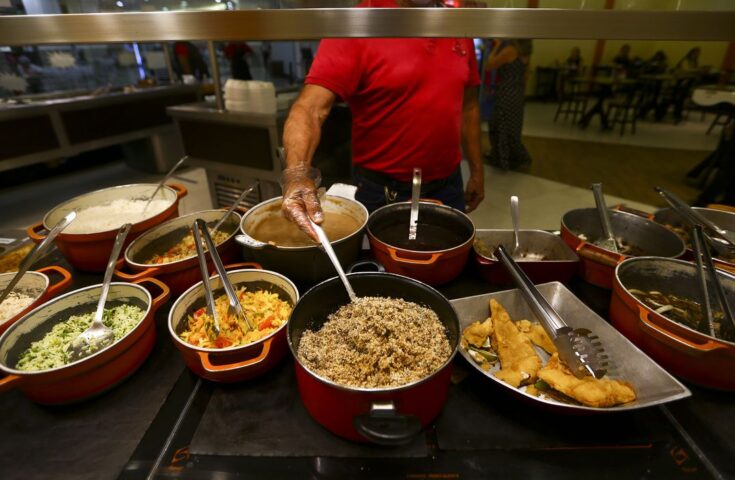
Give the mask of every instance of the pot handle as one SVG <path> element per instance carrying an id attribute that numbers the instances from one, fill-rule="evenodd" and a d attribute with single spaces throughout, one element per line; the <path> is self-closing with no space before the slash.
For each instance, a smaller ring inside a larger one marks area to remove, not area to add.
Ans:
<path id="1" fill-rule="evenodd" d="M 40 273 L 48 274 L 53 273 L 59 274 L 62 278 L 58 282 L 50 284 L 48 289 L 48 293 L 52 296 L 54 296 L 58 293 L 64 291 L 70 284 L 72 280 L 72 276 L 69 271 L 59 266 L 52 265 L 36 270 Z"/>
<path id="2" fill-rule="evenodd" d="M 650 220 L 654 220 L 654 214 L 633 208 L 627 206 L 622 204 L 618 204 L 620 205 L 615 206 L 614 210 L 626 213 L 630 213 L 637 216 Z"/>
<path id="3" fill-rule="evenodd" d="M 422 426 L 418 418 L 412 415 L 397 414 L 394 401 L 372 402 L 370 413 L 353 417 L 353 424 L 359 434 L 373 443 L 390 446 L 407 444 L 422 431 Z"/>
<path id="4" fill-rule="evenodd" d="M 242 262 L 240 263 L 229 264 L 224 266 L 225 270 L 229 271 L 232 270 L 249 268 L 262 270 L 262 265 L 258 263 L 254 262 Z"/>
<path id="5" fill-rule="evenodd" d="M 29 226 L 26 230 L 28 237 L 35 243 L 41 243 L 47 236 L 47 235 L 39 233 L 45 229 L 42 221 L 33 224 Z"/>
<path id="6" fill-rule="evenodd" d="M 355 262 L 346 269 L 346 273 L 365 272 L 373 272 L 384 273 L 385 269 L 383 265 L 376 261 L 372 260 L 364 260 Z"/>
<path id="7" fill-rule="evenodd" d="M 487 266 L 495 265 L 498 263 L 495 261 L 493 261 L 478 253 L 476 253 L 476 257 L 477 261 L 480 265 Z"/>
<path id="8" fill-rule="evenodd" d="M 0 394 L 11 390 L 15 388 L 20 381 L 22 381 L 23 377 L 18 375 L 11 375 L 13 374 L 0 378 Z"/>
<path id="9" fill-rule="evenodd" d="M 599 263 L 614 268 L 626 258 L 623 255 L 611 253 L 606 253 L 597 251 L 590 248 L 587 243 L 583 243 L 577 250 L 577 254 L 581 257 L 591 261 Z"/>
<path id="10" fill-rule="evenodd" d="M 396 248 L 388 247 L 388 251 L 390 256 L 392 260 L 398 263 L 418 265 L 431 265 L 435 263 L 437 259 L 441 256 L 441 253 L 435 253 L 431 254 L 429 258 L 425 259 L 413 259 L 400 257 Z"/>
<path id="11" fill-rule="evenodd" d="M 115 277 L 128 282 L 135 283 L 143 279 L 152 277 L 159 272 L 159 267 L 151 267 L 136 273 L 130 274 L 123 271 L 125 264 L 124 258 L 122 258 L 117 261 L 116 266 L 114 272 Z"/>
<path id="12" fill-rule="evenodd" d="M 152 308 L 153 312 L 157 311 L 160 306 L 166 302 L 170 297 L 170 289 L 167 285 L 156 278 L 148 277 L 131 282 L 143 286 L 150 291 L 153 289 L 149 288 L 152 285 L 162 292 L 157 296 L 153 297 L 152 302 Z"/>
<path id="13" fill-rule="evenodd" d="M 650 312 L 639 305 L 639 317 L 642 327 L 649 335 L 665 345 L 670 346 L 678 350 L 691 355 L 692 353 L 701 354 L 706 354 L 724 347 L 715 342 L 710 340 L 704 343 L 696 343 L 680 336 L 657 325 L 649 318 Z"/>
<path id="14" fill-rule="evenodd" d="M 420 197 L 419 201 L 422 202 L 426 203 L 430 203 L 438 205 L 443 205 L 445 204 L 441 201 L 436 199 L 428 198 L 426 198 Z"/>
<path id="15" fill-rule="evenodd" d="M 176 183 L 171 183 L 166 185 L 175 190 L 177 195 L 177 199 L 180 199 L 184 197 L 188 194 L 188 190 L 187 189 L 184 185 Z"/>
<path id="16" fill-rule="evenodd" d="M 262 349 L 259 355 L 253 358 L 241 362 L 224 365 L 215 365 L 210 361 L 210 352 L 197 352 L 203 367 L 208 373 L 234 372 L 234 371 L 246 369 L 254 366 L 264 361 L 268 357 L 272 341 L 272 337 L 263 342 Z"/>

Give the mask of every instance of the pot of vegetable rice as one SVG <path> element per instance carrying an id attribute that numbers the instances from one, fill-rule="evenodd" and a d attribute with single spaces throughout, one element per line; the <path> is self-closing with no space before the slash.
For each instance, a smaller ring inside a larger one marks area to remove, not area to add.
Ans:
<path id="1" fill-rule="evenodd" d="M 297 383 L 302 401 L 312 417 L 330 431 L 349 440 L 389 445 L 407 444 L 439 414 L 446 400 L 450 384 L 451 362 L 457 350 L 459 335 L 459 320 L 450 302 L 434 288 L 413 279 L 394 274 L 369 272 L 347 274 L 358 299 L 351 303 L 339 278 L 335 277 L 319 284 L 306 293 L 295 307 L 288 325 L 288 342 L 295 359 Z"/>
<path id="2" fill-rule="evenodd" d="M 83 359 L 70 362 L 66 352 L 67 346 L 92 323 L 102 285 L 95 285 L 73 291 L 39 306 L 14 324 L 0 338 L 0 369 L 8 375 L 0 380 L 0 393 L 17 387 L 32 401 L 43 404 L 65 404 L 88 398 L 112 388 L 133 373 L 149 355 L 155 343 L 156 333 L 153 315 L 170 296 L 169 288 L 157 279 L 143 279 L 135 283 L 112 283 L 105 307 L 103 321 L 115 333 L 115 343 Z M 158 293 L 154 298 L 148 289 Z"/>
<path id="3" fill-rule="evenodd" d="M 241 249 L 233 238 L 238 231 L 241 218 L 237 212 L 232 212 L 217 231 L 211 231 L 211 228 L 225 215 L 225 210 L 205 210 L 169 220 L 147 231 L 133 241 L 126 249 L 124 257 L 118 264 L 115 275 L 124 281 L 132 281 L 145 277 L 155 277 L 167 284 L 174 295 L 179 295 L 201 279 L 199 265 L 191 227 L 195 219 L 203 219 L 209 225 L 211 235 L 221 259 L 226 264 L 239 260 Z M 214 269 L 208 256 L 210 272 Z"/>
<path id="4" fill-rule="evenodd" d="M 4 332 L 14 323 L 30 311 L 66 289 L 71 284 L 72 278 L 70 273 L 64 268 L 57 266 L 43 267 L 37 271 L 29 271 L 22 277 L 9 295 L 0 304 L 0 335 Z M 4 290 L 17 273 L 13 272 L 0 275 L 0 292 Z M 52 275 L 61 277 L 53 281 L 48 276 Z"/>
<path id="5" fill-rule="evenodd" d="M 156 188 L 157 184 L 131 184 L 98 190 L 78 196 L 56 206 L 45 215 L 42 221 L 28 227 L 27 234 L 34 242 L 39 243 L 46 238 L 43 230 L 47 231 L 72 210 L 77 210 L 77 218 L 55 238 L 55 242 L 60 251 L 71 265 L 78 270 L 92 272 L 103 272 L 107 264 L 117 232 L 123 224 L 130 222 L 133 226 L 126 240 L 126 245 L 145 231 L 171 218 L 178 217 L 178 201 L 187 194 L 186 187 L 177 184 L 165 185 L 146 208 L 150 196 Z"/>
<path id="6" fill-rule="evenodd" d="M 237 292 L 244 311 L 256 328 L 252 331 L 247 324 L 228 314 L 228 303 L 218 275 L 211 277 L 210 281 L 220 322 L 220 333 L 215 335 L 212 328 L 212 317 L 206 306 L 202 281 L 191 287 L 175 302 L 169 313 L 169 332 L 188 367 L 195 373 L 203 378 L 218 382 L 237 382 L 258 376 L 275 366 L 287 353 L 286 328 L 291 312 L 299 297 L 297 288 L 288 278 L 275 272 L 257 269 L 239 269 L 228 272 L 228 278 Z"/>

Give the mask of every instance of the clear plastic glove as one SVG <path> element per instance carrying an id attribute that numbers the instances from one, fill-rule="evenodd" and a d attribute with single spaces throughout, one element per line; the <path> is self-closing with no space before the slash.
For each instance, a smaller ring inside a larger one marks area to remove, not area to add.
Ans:
<path id="1" fill-rule="evenodd" d="M 282 211 L 287 218 L 295 223 L 316 242 L 320 241 L 310 224 L 309 219 L 320 225 L 323 221 L 323 214 L 318 196 L 317 189 L 321 179 L 319 170 L 315 168 L 306 166 L 283 169 L 281 181 L 283 193 Z"/>

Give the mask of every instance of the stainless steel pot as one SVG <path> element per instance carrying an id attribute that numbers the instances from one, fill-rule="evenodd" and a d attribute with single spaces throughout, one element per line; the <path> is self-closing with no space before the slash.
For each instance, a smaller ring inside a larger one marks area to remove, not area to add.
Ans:
<path id="1" fill-rule="evenodd" d="M 287 247 L 274 245 L 254 239 L 250 234 L 260 223 L 275 215 L 281 215 L 282 197 L 277 197 L 256 205 L 243 215 L 240 225 L 241 234 L 235 239 L 244 246 L 246 256 L 250 256 L 265 269 L 282 273 L 301 286 L 310 286 L 336 275 L 334 268 L 327 256 L 318 245 L 299 247 Z M 326 212 L 331 212 L 350 216 L 357 219 L 360 226 L 354 233 L 331 243 L 342 265 L 349 265 L 356 261 L 361 250 L 363 235 L 368 218 L 368 212 L 360 202 L 341 197 L 328 195 L 321 199 L 322 209 Z"/>

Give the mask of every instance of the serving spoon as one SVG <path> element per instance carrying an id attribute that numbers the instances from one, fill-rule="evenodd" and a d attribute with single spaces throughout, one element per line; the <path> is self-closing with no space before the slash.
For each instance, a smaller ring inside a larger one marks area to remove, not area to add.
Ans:
<path id="1" fill-rule="evenodd" d="M 321 226 L 320 226 L 309 219 L 312 227 L 316 233 L 324 249 L 336 270 L 347 292 L 351 302 L 355 302 L 358 298 L 353 289 L 344 271 L 338 258 L 335 253 L 327 236 Z"/>
<path id="2" fill-rule="evenodd" d="M 108 296 L 113 273 L 124 242 L 133 224 L 127 223 L 122 226 L 117 234 L 104 276 L 100 296 L 92 323 L 89 327 L 71 342 L 67 349 L 67 356 L 71 363 L 86 357 L 110 345 L 114 342 L 114 332 L 102 322 L 105 304 Z"/>
<path id="3" fill-rule="evenodd" d="M 510 197 L 511 213 L 511 217 L 513 229 L 513 235 L 514 246 L 511 254 L 512 258 L 516 259 L 521 256 L 520 251 L 519 217 L 519 202 L 518 197 L 514 195 Z"/>
<path id="4" fill-rule="evenodd" d="M 234 211 L 239 205 L 244 198 L 258 186 L 259 181 L 255 181 L 251 186 L 244 190 L 233 204 L 216 224 L 213 226 L 212 231 L 217 231 L 221 227 L 224 222 Z"/>
<path id="5" fill-rule="evenodd" d="M 149 198 L 142 211 L 145 212 L 152 201 L 163 186 L 170 178 L 174 173 L 189 157 L 188 155 L 185 155 L 172 167 L 159 183 Z"/>
<path id="6" fill-rule="evenodd" d="M 235 290 L 229 278 L 213 241 L 207 229 L 206 222 L 201 219 L 196 219 L 193 227 L 195 234 L 195 243 L 200 242 L 203 237 L 211 258 L 226 294 L 228 301 L 228 314 L 234 316 L 238 321 L 243 329 L 247 331 L 255 330 L 257 326 L 245 313 Z M 196 236 L 198 232 L 200 234 L 198 241 Z M 214 303 L 211 308 L 214 310 Z"/>
<path id="7" fill-rule="evenodd" d="M 74 209 L 65 216 L 50 230 L 48 235 L 42 242 L 38 244 L 28 253 L 19 266 L 19 270 L 0 295 L 0 304 L 4 301 L 16 285 L 42 253 L 46 251 L 58 234 L 66 228 L 76 217 L 77 213 Z"/>
<path id="8" fill-rule="evenodd" d="M 603 234 L 603 238 L 598 239 L 594 244 L 604 249 L 611 251 L 615 253 L 619 253 L 618 246 L 613 233 L 610 217 L 602 191 L 602 183 L 593 183 L 592 188 L 596 205 L 599 215 Z"/>
<path id="9" fill-rule="evenodd" d="M 417 237 L 417 229 L 419 209 L 419 203 L 422 179 L 422 172 L 421 168 L 414 168 L 413 171 L 411 204 L 410 211 L 409 230 L 408 241 L 415 241 Z"/>

